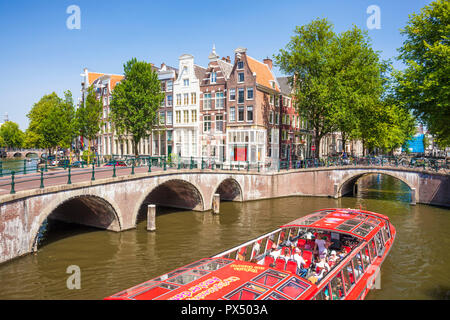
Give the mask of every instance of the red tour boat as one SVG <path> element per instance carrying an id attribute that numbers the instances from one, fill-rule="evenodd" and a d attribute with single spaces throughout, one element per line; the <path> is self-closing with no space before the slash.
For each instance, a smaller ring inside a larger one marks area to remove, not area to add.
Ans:
<path id="1" fill-rule="evenodd" d="M 110 296 L 105 299 L 138 300 L 306 300 L 320 300 L 363 299 L 371 288 L 375 287 L 380 271 L 380 267 L 392 246 L 396 235 L 395 229 L 386 216 L 368 211 L 352 209 L 323 209 L 282 226 L 278 229 L 209 258 L 205 258 L 174 270 L 166 274 L 126 290 Z"/>

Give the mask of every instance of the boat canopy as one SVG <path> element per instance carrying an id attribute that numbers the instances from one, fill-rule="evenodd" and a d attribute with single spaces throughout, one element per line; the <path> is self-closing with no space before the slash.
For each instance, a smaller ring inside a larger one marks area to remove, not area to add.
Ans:
<path id="1" fill-rule="evenodd" d="M 382 215 L 362 210 L 344 209 L 324 209 L 307 216 L 299 218 L 285 225 L 281 226 L 281 228 L 301 227 L 325 230 L 346 233 L 361 239 L 369 240 L 378 229 L 379 226 L 389 225 L 388 218 Z"/>
<path id="2" fill-rule="evenodd" d="M 169 273 L 113 295 L 105 299 L 153 300 L 218 300 L 294 300 L 301 299 L 312 294 L 317 286 L 294 274 L 247 262 L 220 258 L 205 258 L 175 270 Z"/>

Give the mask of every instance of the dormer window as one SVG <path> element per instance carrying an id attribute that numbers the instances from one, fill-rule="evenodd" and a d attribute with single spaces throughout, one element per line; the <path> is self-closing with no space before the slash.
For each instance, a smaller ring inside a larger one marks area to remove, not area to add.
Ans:
<path id="1" fill-rule="evenodd" d="M 243 61 L 238 61 L 237 64 L 237 69 L 243 69 L 244 68 L 244 64 Z"/>
<path id="2" fill-rule="evenodd" d="M 210 78 L 210 82 L 212 83 L 216 83 L 217 76 L 216 72 L 212 72 Z"/>

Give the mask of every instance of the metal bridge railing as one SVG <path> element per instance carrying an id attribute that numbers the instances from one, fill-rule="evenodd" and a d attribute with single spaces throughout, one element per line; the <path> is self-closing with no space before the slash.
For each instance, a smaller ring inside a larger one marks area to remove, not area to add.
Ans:
<path id="1" fill-rule="evenodd" d="M 449 163 L 444 160 L 413 159 L 401 159 L 393 157 L 351 157 L 347 158 L 337 157 L 331 157 L 319 159 L 306 159 L 302 160 L 255 162 L 241 161 L 222 162 L 215 158 L 197 157 L 184 157 L 146 156 L 130 156 L 119 158 L 114 157 L 107 163 L 96 157 L 89 165 L 83 161 L 71 164 L 68 159 L 64 159 L 57 168 L 49 167 L 47 163 L 41 164 L 35 164 L 30 168 L 25 161 L 20 170 L 9 170 L 0 160 L 0 190 L 9 190 L 10 195 L 16 193 L 16 189 L 26 190 L 48 186 L 71 184 L 74 182 L 93 181 L 100 179 L 158 171 L 194 169 L 217 171 L 268 172 L 275 172 L 315 168 L 336 167 L 354 167 L 359 166 L 413 168 L 417 170 L 425 170 L 437 172 L 449 173 Z"/>

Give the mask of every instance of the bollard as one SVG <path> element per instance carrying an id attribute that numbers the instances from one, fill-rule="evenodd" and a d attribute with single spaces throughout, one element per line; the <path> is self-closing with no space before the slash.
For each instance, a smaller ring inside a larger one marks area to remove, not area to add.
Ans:
<path id="1" fill-rule="evenodd" d="M 115 178 L 116 176 L 116 162 L 114 162 L 113 167 L 113 173 L 112 177 Z"/>
<path id="2" fill-rule="evenodd" d="M 134 159 L 132 163 L 132 168 L 131 175 L 134 175 L 135 173 L 134 168 L 134 164 L 135 166 Z"/>
<path id="3" fill-rule="evenodd" d="M 92 172 L 91 181 L 95 181 L 95 165 L 93 162 L 92 167 Z"/>
<path id="4" fill-rule="evenodd" d="M 167 169 L 167 163 L 165 157 L 164 159 L 164 171 L 168 170 Z"/>
<path id="5" fill-rule="evenodd" d="M 416 205 L 416 190 L 415 188 L 411 188 L 411 200 L 410 205 Z"/>
<path id="6" fill-rule="evenodd" d="M 214 194 L 213 199 L 212 208 L 213 214 L 219 214 L 220 210 L 220 194 Z"/>
<path id="7" fill-rule="evenodd" d="M 148 172 L 151 172 L 152 162 L 150 157 L 148 164 Z"/>
<path id="8" fill-rule="evenodd" d="M 154 204 L 150 204 L 149 206 L 148 204 L 147 217 L 147 230 L 150 231 L 155 231 L 156 229 L 155 219 L 156 213 L 156 207 Z"/>
<path id="9" fill-rule="evenodd" d="M 41 172 L 40 183 L 40 187 L 41 189 L 44 188 L 44 178 L 43 176 L 44 168 L 41 168 Z"/>
<path id="10" fill-rule="evenodd" d="M 24 160 L 24 164 L 23 169 L 24 167 L 23 171 L 23 174 L 26 174 L 26 160 Z"/>
<path id="11" fill-rule="evenodd" d="M 0 161 L 0 177 L 4 176 L 3 175 L 2 161 Z"/>
<path id="12" fill-rule="evenodd" d="M 68 169 L 68 180 L 67 184 L 70 184 L 68 185 L 72 184 L 71 181 L 71 167 L 69 164 Z"/>
<path id="13" fill-rule="evenodd" d="M 10 194 L 15 194 L 15 187 L 14 189 L 15 185 L 14 178 L 15 173 L 13 170 L 11 173 L 11 189 Z"/>

